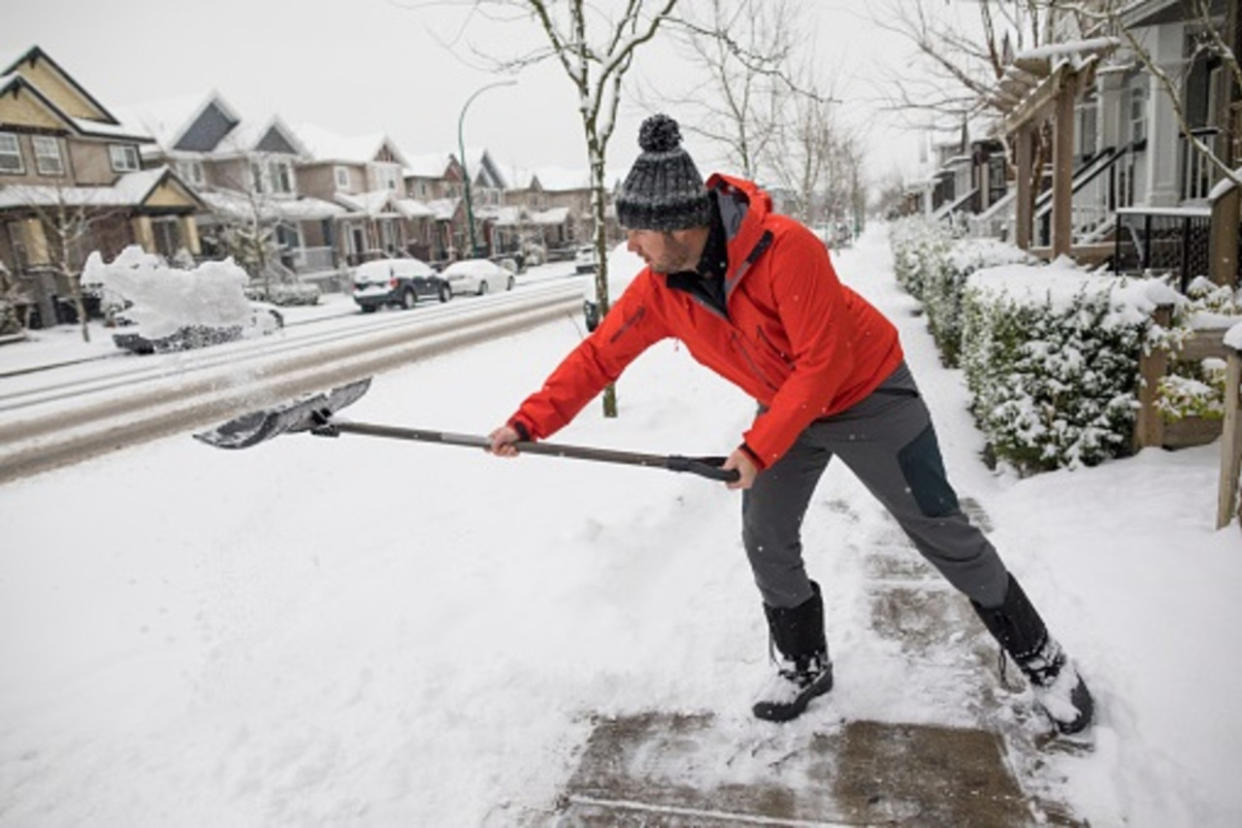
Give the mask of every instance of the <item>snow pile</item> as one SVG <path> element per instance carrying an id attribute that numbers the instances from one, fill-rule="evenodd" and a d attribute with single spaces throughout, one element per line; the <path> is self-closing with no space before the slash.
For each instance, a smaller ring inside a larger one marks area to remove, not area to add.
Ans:
<path id="1" fill-rule="evenodd" d="M 110 263 L 105 263 L 99 251 L 92 252 L 85 263 L 82 281 L 84 285 L 96 285 L 102 290 L 104 305 L 124 306 L 126 302 L 133 304 L 125 310 L 125 315 L 137 324 L 143 336 L 150 338 L 167 337 L 186 327 L 227 328 L 246 325 L 250 312 L 250 305 L 244 294 L 248 279 L 247 273 L 230 259 L 204 262 L 191 270 L 170 267 L 161 256 L 145 253 L 139 246 L 128 246 Z"/>

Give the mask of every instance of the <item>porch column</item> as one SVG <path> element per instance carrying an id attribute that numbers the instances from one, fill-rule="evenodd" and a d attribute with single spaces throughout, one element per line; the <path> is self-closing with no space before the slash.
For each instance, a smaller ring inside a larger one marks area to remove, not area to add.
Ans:
<path id="1" fill-rule="evenodd" d="M 141 246 L 145 252 L 153 254 L 156 250 L 153 229 L 150 217 L 146 215 L 137 215 L 130 219 L 131 232 L 135 243 Z"/>
<path id="2" fill-rule="evenodd" d="M 1163 85 L 1157 77 L 1150 75 L 1147 80 L 1148 86 L 1147 121 L 1147 148 L 1143 154 L 1144 178 L 1148 186 L 1146 203 L 1152 206 L 1175 206 L 1181 201 L 1180 182 L 1181 137 L 1176 114 Z M 1148 46 L 1153 62 L 1175 81 L 1183 75 L 1183 49 L 1185 26 L 1181 23 L 1168 23 L 1148 28 L 1139 38 Z"/>
<path id="3" fill-rule="evenodd" d="M 185 246 L 192 255 L 196 257 L 201 256 L 201 246 L 195 219 L 191 213 L 180 217 L 181 229 L 181 233 Z"/>
<path id="4" fill-rule="evenodd" d="M 1015 200 L 1016 217 L 1015 222 L 1015 243 L 1021 250 L 1029 250 L 1031 245 L 1032 219 L 1032 193 L 1031 180 L 1033 160 L 1033 142 L 1034 132 L 1031 124 L 1027 123 L 1018 128 L 1016 135 L 1015 160 L 1016 165 L 1017 189 Z"/>
<path id="5" fill-rule="evenodd" d="M 1098 140 L 1101 148 L 1113 147 L 1117 148 L 1121 147 L 1123 132 L 1121 125 L 1122 95 L 1124 80 L 1124 74 L 1120 72 L 1097 72 L 1096 77 Z"/>
<path id="6" fill-rule="evenodd" d="M 1057 94 L 1055 106 L 1053 159 L 1054 164 L 1051 226 L 1051 248 L 1053 257 L 1070 254 L 1073 240 L 1072 212 L 1073 156 L 1074 138 L 1075 102 L 1077 79 L 1073 73 L 1067 73 Z"/>
<path id="7" fill-rule="evenodd" d="M 27 263 L 32 266 L 47 265 L 51 263 L 49 247 L 42 221 L 36 217 L 22 221 L 23 233 L 26 245 Z"/>

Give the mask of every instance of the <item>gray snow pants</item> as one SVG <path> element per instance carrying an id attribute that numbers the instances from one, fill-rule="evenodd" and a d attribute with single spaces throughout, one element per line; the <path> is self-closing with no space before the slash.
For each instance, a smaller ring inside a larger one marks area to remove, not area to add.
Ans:
<path id="1" fill-rule="evenodd" d="M 1002 605 L 1008 582 L 1007 571 L 994 548 L 959 508 L 957 497 L 947 479 L 929 412 L 904 361 L 873 393 L 844 412 L 810 423 L 787 453 L 757 476 L 754 486 L 743 493 L 743 539 L 756 583 L 767 606 L 794 607 L 811 597 L 812 591 L 803 561 L 800 528 L 813 491 L 832 456 L 837 454 L 889 511 L 922 554 L 957 589 L 986 608 Z"/>

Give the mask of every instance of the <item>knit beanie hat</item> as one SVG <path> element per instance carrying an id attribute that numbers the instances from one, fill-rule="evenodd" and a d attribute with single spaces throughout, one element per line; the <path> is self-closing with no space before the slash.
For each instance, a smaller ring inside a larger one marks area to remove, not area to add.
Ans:
<path id="1" fill-rule="evenodd" d="M 641 126 L 638 139 L 642 152 L 632 166 L 615 201 L 620 224 L 628 229 L 644 229 L 666 231 L 709 226 L 711 221 L 711 206 L 708 192 L 694 163 L 686 151 L 680 147 L 681 136 L 677 122 L 665 114 L 656 114 L 646 119 Z"/>

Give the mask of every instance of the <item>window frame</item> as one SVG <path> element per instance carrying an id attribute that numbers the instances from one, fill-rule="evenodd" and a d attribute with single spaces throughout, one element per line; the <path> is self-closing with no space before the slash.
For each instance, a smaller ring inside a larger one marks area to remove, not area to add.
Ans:
<path id="1" fill-rule="evenodd" d="M 31 135 L 31 145 L 35 160 L 35 168 L 38 175 L 49 177 L 64 177 L 67 171 L 59 139 L 54 136 L 38 135 Z M 54 171 L 47 170 L 44 166 L 45 161 L 51 160 L 52 156 L 40 150 L 40 146 L 47 147 L 47 142 L 50 142 L 51 146 L 55 151 L 55 163 L 58 168 Z"/>
<path id="2" fill-rule="evenodd" d="M 0 151 L 1 154 L 7 157 L 16 157 L 18 165 L 18 169 L 10 169 L 0 168 L 0 174 L 7 175 L 25 175 L 26 171 L 20 138 L 17 133 L 9 132 L 0 132 L 0 138 L 12 138 L 14 147 L 13 151 Z"/>
<path id="3" fill-rule="evenodd" d="M 271 159 L 268 164 L 268 173 L 273 194 L 288 195 L 295 194 L 295 185 L 292 165 L 289 161 L 282 159 Z"/>
<path id="4" fill-rule="evenodd" d="M 128 144 L 114 144 L 108 144 L 109 159 L 112 171 L 120 173 L 129 172 L 135 172 L 141 169 L 140 155 L 136 147 Z M 128 163 L 129 154 L 132 153 L 133 159 L 133 166 L 118 165 L 117 160 L 117 150 L 125 157 L 125 162 Z"/>
<path id="5" fill-rule="evenodd" d="M 334 181 L 337 189 L 349 189 L 351 186 L 351 177 L 348 168 L 342 165 L 334 165 Z M 344 182 L 342 182 L 342 174 L 344 174 Z"/>

